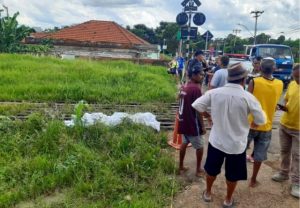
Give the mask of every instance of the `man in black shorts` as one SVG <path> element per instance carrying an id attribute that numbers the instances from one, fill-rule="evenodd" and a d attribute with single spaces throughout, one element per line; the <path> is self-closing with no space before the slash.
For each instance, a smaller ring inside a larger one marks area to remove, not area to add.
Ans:
<path id="1" fill-rule="evenodd" d="M 242 180 L 247 180 L 246 152 L 247 140 L 249 129 L 248 114 L 251 113 L 254 118 L 253 126 L 265 124 L 266 120 L 265 116 L 259 103 L 252 94 L 244 90 L 247 76 L 247 71 L 240 62 L 232 65 L 228 69 L 228 83 L 223 87 L 207 91 L 204 95 L 196 100 L 192 105 L 195 109 L 201 113 L 206 112 L 208 107 L 211 107 L 211 116 L 213 123 L 212 129 L 209 138 L 209 143 L 207 153 L 207 158 L 205 166 L 205 171 L 207 172 L 206 183 L 206 189 L 203 193 L 203 198 L 205 202 L 210 202 L 212 198 L 212 186 L 217 176 L 220 172 L 225 158 L 225 173 L 227 188 L 227 194 L 222 206 L 228 208 L 233 207 L 234 202 L 232 196 L 237 184 L 237 181 Z"/>

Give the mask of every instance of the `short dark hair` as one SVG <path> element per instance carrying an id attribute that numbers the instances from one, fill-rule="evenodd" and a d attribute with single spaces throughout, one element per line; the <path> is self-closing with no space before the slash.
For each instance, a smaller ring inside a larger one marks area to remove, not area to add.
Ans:
<path id="1" fill-rule="evenodd" d="M 204 55 L 204 52 L 202 50 L 198 50 L 194 53 L 194 57 L 197 57 L 199 55 Z"/>
<path id="2" fill-rule="evenodd" d="M 260 56 L 258 56 L 253 59 L 256 60 L 260 62 L 260 60 L 261 62 L 263 58 Z"/>
<path id="3" fill-rule="evenodd" d="M 296 64 L 293 68 L 293 71 L 298 70 L 300 69 L 300 64 Z"/>
<path id="4" fill-rule="evenodd" d="M 228 81 L 228 83 L 239 84 L 247 78 L 246 77 L 236 80 Z"/>
<path id="5" fill-rule="evenodd" d="M 265 74 L 271 75 L 273 73 L 273 69 L 276 65 L 275 61 L 270 59 L 263 59 L 261 63 L 261 71 Z"/>
<path id="6" fill-rule="evenodd" d="M 227 56 L 222 56 L 221 59 L 221 64 L 226 67 L 228 66 L 229 62 L 229 57 Z"/>

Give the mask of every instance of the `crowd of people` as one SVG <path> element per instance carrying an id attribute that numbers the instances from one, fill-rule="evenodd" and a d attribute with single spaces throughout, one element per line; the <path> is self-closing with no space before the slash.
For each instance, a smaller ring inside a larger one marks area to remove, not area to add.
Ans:
<path id="1" fill-rule="evenodd" d="M 293 78 L 288 87 L 284 98 L 285 104 L 279 105 L 284 86 L 281 80 L 274 78 L 272 74 L 276 67 L 274 59 L 257 57 L 253 61 L 253 69 L 250 75 L 241 63 L 229 64 L 229 58 L 225 56 L 217 57 L 216 64 L 213 68 L 207 69 L 210 64 L 206 63 L 203 51 L 197 51 L 192 59 L 188 61 L 186 69 L 186 82 L 181 85 L 179 96 L 179 126 L 178 133 L 183 135 L 183 141 L 180 149 L 179 164 L 180 175 L 188 169 L 184 164 L 186 149 L 190 142 L 196 150 L 196 168 L 195 175 L 200 176 L 206 173 L 206 188 L 202 195 L 204 202 L 211 202 L 213 198 L 212 187 L 216 178 L 221 172 L 221 168 L 225 160 L 225 173 L 227 188 L 226 196 L 223 203 L 223 207 L 233 207 L 234 203 L 233 194 L 239 180 L 247 180 L 247 160 L 253 160 L 253 171 L 248 185 L 254 189 L 259 183 L 257 178 L 262 162 L 267 159 L 267 152 L 271 142 L 273 118 L 276 110 L 284 111 L 280 121 L 280 128 L 279 132 L 281 151 L 281 170 L 272 177 L 273 181 L 280 182 L 287 180 L 291 177 L 291 195 L 299 199 L 299 134 L 300 130 L 299 115 L 300 88 L 299 81 L 300 64 L 295 65 L 292 72 Z M 206 159 L 203 171 L 201 164 L 205 145 L 206 129 L 204 123 L 204 116 L 213 122 L 209 136 Z M 212 77 L 208 90 L 204 94 L 201 87 L 207 83 L 204 76 L 210 72 Z M 246 151 L 253 141 L 254 144 L 252 154 L 247 156 Z"/>

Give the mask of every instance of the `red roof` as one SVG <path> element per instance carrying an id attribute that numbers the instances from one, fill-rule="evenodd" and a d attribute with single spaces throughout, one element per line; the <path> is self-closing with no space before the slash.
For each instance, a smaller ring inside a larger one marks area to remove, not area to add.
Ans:
<path id="1" fill-rule="evenodd" d="M 31 34 L 32 37 L 37 38 L 50 38 L 56 40 L 60 40 L 81 42 L 102 43 L 130 44 L 131 45 L 151 45 L 148 42 L 140 38 L 122 27 L 114 22 L 108 21 L 104 21 L 90 20 L 92 21 L 85 22 L 77 25 L 62 29 L 56 32 L 50 33 L 35 33 Z"/>

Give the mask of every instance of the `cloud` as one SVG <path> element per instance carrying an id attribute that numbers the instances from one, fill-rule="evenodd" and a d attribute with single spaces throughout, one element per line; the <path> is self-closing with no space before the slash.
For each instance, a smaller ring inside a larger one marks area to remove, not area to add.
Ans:
<path id="1" fill-rule="evenodd" d="M 83 1 L 78 1 L 81 3 L 88 6 L 103 7 L 109 7 L 107 8 L 115 7 L 130 6 L 137 5 L 142 1 L 136 0 L 99 0 L 85 0 Z"/>
<path id="2" fill-rule="evenodd" d="M 180 4 L 182 0 L 84 0 L 27 0 L 26 3 L 20 3 L 20 0 L 0 0 L 0 4 L 4 3 L 8 7 L 11 14 L 17 11 L 20 11 L 19 22 L 31 26 L 36 26 L 44 28 L 76 24 L 93 19 L 114 21 L 123 26 L 129 25 L 132 26 L 136 24 L 145 24 L 146 26 L 155 28 L 162 21 L 175 22 L 176 17 L 183 9 Z M 297 23 L 299 27 L 300 15 L 299 17 L 300 5 L 298 0 L 218 0 L 211 1 L 206 0 L 201 0 L 202 4 L 197 11 L 204 13 L 206 17 L 206 21 L 198 30 L 202 33 L 209 29 L 216 37 L 223 37 L 228 35 L 234 29 L 241 29 L 239 36 L 245 37 L 249 37 L 250 33 L 254 33 L 254 26 L 255 20 L 250 13 L 252 10 L 264 10 L 264 13 L 258 19 L 258 33 L 263 32 L 270 34 L 275 37 L 279 36 L 281 32 L 285 32 L 285 36 L 296 38 L 300 36 L 297 27 Z M 245 25 L 248 30 L 238 25 L 238 23 Z"/>

